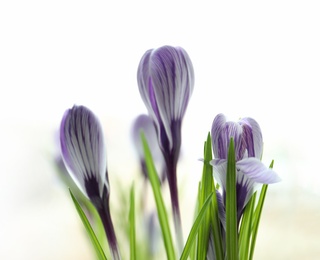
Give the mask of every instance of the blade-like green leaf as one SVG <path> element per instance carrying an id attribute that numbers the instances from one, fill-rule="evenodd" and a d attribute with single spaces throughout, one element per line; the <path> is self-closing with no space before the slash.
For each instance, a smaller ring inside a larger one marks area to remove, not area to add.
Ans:
<path id="1" fill-rule="evenodd" d="M 213 193 L 211 193 L 207 198 L 200 211 L 191 229 L 186 243 L 181 256 L 180 259 L 180 260 L 184 260 L 188 258 L 190 251 L 194 242 L 199 228 L 201 224 L 201 223 L 204 219 L 205 214 L 210 205 L 211 200 L 213 195 Z"/>
<path id="2" fill-rule="evenodd" d="M 200 210 L 199 211 L 200 194 L 201 186 L 201 182 L 199 182 L 198 185 L 198 190 L 196 203 L 194 211 L 193 222 L 194 223 L 198 215 Z M 197 258 L 197 250 L 198 246 L 197 244 L 197 240 L 195 240 L 195 241 L 192 245 L 191 250 L 190 254 L 189 252 L 190 258 L 192 260 L 196 260 Z"/>
<path id="3" fill-rule="evenodd" d="M 135 220 L 135 202 L 134 189 L 134 185 L 132 185 L 130 192 L 130 205 L 129 214 L 130 232 L 130 258 L 131 260 L 135 260 L 136 258 L 136 239 Z"/>
<path id="4" fill-rule="evenodd" d="M 213 182 L 212 167 L 209 163 L 212 159 L 211 141 L 210 132 L 204 145 L 204 158 L 202 178 L 201 182 L 200 191 L 199 205 L 199 209 L 201 209 L 210 193 L 212 195 L 213 187 Z M 206 259 L 210 230 L 210 210 L 205 215 L 205 217 L 199 229 L 198 241 L 197 260 L 202 260 Z"/>
<path id="5" fill-rule="evenodd" d="M 227 167 L 226 194 L 226 244 L 227 260 L 238 260 L 238 244 L 237 221 L 237 208 L 236 185 L 236 162 L 235 158 L 234 141 L 231 137 L 229 146 Z"/>
<path id="6" fill-rule="evenodd" d="M 252 232 L 252 228 L 253 216 L 255 202 L 256 194 L 255 192 L 254 194 L 250 199 L 245 208 L 242 219 L 241 224 L 239 239 L 239 251 L 240 259 L 247 260 L 249 255 L 250 244 L 250 240 Z"/>
<path id="7" fill-rule="evenodd" d="M 259 225 L 262 211 L 266 194 L 268 186 L 269 185 L 264 184 L 262 187 L 260 194 L 258 203 L 256 209 L 254 213 L 254 218 L 252 230 L 252 237 L 251 241 L 250 254 L 249 259 L 252 260 L 253 258 L 256 240 Z M 270 164 L 269 168 L 273 168 L 274 161 L 272 160 L 271 164 Z"/>
<path id="8" fill-rule="evenodd" d="M 69 191 L 75 206 L 80 217 L 84 225 L 92 243 L 96 252 L 97 256 L 99 260 L 105 260 L 107 259 L 101 246 L 90 224 L 86 216 L 77 200 L 74 196 L 70 188 Z"/>
<path id="9" fill-rule="evenodd" d="M 160 188 L 159 178 L 154 165 L 151 153 L 146 140 L 144 133 L 142 131 L 141 136 L 145 157 L 148 175 L 152 188 L 157 208 L 158 216 L 163 237 L 165 247 L 167 255 L 167 259 L 170 260 L 176 259 L 175 253 L 173 245 L 171 232 L 169 226 L 167 214 Z"/>

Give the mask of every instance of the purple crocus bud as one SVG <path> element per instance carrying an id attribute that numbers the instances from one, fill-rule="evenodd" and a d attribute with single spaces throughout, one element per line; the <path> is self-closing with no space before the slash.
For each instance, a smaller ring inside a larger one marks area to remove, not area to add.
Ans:
<path id="1" fill-rule="evenodd" d="M 136 150 L 138 155 L 141 167 L 142 173 L 146 179 L 148 175 L 144 155 L 143 146 L 141 138 L 141 131 L 143 131 L 149 146 L 151 149 L 152 157 L 155 164 L 160 168 L 161 175 L 161 181 L 165 180 L 165 173 L 164 164 L 165 166 L 163 155 L 160 149 L 157 136 L 155 125 L 153 121 L 149 115 L 142 114 L 135 118 L 132 127 L 132 132 L 131 132 L 135 150 Z"/>
<path id="2" fill-rule="evenodd" d="M 104 226 L 110 249 L 112 259 L 117 260 L 121 258 L 119 252 L 118 245 L 111 218 L 109 204 L 109 198 L 110 192 L 107 169 L 106 152 L 103 135 L 102 128 L 98 119 L 89 109 L 83 106 L 74 106 L 66 111 L 63 117 L 60 128 L 60 136 L 61 152 L 64 163 L 72 178 L 79 188 L 90 200 L 97 210 Z"/>
<path id="3" fill-rule="evenodd" d="M 141 60 L 138 68 L 137 77 L 140 94 L 156 126 L 160 148 L 161 148 L 166 164 L 167 172 L 167 176 L 170 192 L 175 227 L 176 231 L 178 247 L 182 250 L 183 246 L 183 242 L 177 183 L 176 168 L 181 146 L 181 128 L 182 120 L 194 87 L 194 72 L 192 63 L 186 51 L 180 47 L 164 46 L 159 48 L 146 51 Z"/>
<path id="4" fill-rule="evenodd" d="M 174 149 L 179 153 L 181 138 L 181 122 L 185 112 L 194 87 L 194 72 L 192 63 L 187 53 L 183 48 L 179 47 L 163 46 L 163 47 L 148 50 L 143 56 L 140 62 L 137 75 L 140 94 L 147 108 L 157 127 L 159 142 L 162 150 L 171 151 Z"/>
<path id="5" fill-rule="evenodd" d="M 106 152 L 102 130 L 99 120 L 89 109 L 83 106 L 73 106 L 73 108 L 66 111 L 63 117 L 60 128 L 60 139 L 62 158 L 72 178 L 82 192 L 91 200 L 97 201 L 98 198 L 102 199 L 104 187 L 109 194 L 109 188 L 107 170 Z"/>
<path id="6" fill-rule="evenodd" d="M 266 167 L 260 160 L 262 155 L 263 141 L 261 130 L 257 122 L 251 118 L 244 118 L 239 120 L 239 122 L 227 122 L 226 117 L 222 114 L 218 114 L 213 121 L 211 133 L 212 139 L 212 146 L 215 159 L 214 158 L 211 162 L 214 168 L 214 174 L 216 179 L 223 189 L 223 197 L 225 200 L 227 161 L 229 144 L 231 136 L 234 140 L 234 145 L 235 149 L 237 174 L 236 179 L 238 220 L 239 220 L 247 203 L 260 184 L 272 184 L 280 181 L 280 179 L 276 172 Z"/>

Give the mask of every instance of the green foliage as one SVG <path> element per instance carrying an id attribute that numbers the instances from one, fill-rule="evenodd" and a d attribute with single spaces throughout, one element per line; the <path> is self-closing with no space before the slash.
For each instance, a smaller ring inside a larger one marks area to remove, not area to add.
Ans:
<path id="1" fill-rule="evenodd" d="M 96 253 L 99 260 L 105 260 L 107 259 L 101 246 L 88 220 L 79 203 L 75 197 L 74 196 L 71 190 L 69 188 L 70 194 L 71 196 L 78 213 L 84 225 L 92 243 L 94 247 Z"/>
<path id="2" fill-rule="evenodd" d="M 195 240 L 198 230 L 201 225 L 207 211 L 210 206 L 210 202 L 212 198 L 213 193 L 211 193 L 207 198 L 202 207 L 191 229 L 186 243 L 183 250 L 180 260 L 186 260 L 188 257 L 191 250 L 193 244 Z"/>
<path id="3" fill-rule="evenodd" d="M 220 260 L 228 259 L 229 260 L 252 260 L 261 216 L 268 185 L 263 185 L 258 197 L 257 192 L 251 197 L 244 210 L 241 220 L 237 220 L 236 165 L 234 145 L 234 141 L 231 137 L 228 153 L 226 187 L 226 199 L 225 204 L 226 216 L 225 231 L 219 217 L 219 207 L 217 197 L 217 192 L 220 188 L 213 177 L 213 168 L 210 164 L 212 157 L 211 137 L 209 133 L 204 144 L 204 154 L 202 176 L 198 186 L 198 194 L 194 214 L 194 221 L 179 260 L 185 260 L 189 258 L 192 260 L 203 260 L 207 259 L 208 249 L 209 243 L 213 243 L 215 259 Z M 162 238 L 167 258 L 167 259 L 172 260 L 178 259 L 172 239 L 168 216 L 162 193 L 158 175 L 156 171 L 149 147 L 143 133 L 141 133 L 141 137 L 143 145 L 149 180 L 151 185 L 156 206 L 162 234 Z M 130 252 L 130 259 L 151 259 L 155 256 L 151 256 L 147 249 L 148 242 L 140 239 L 146 239 L 146 236 L 138 237 L 136 232 L 137 226 L 137 219 L 141 218 L 142 209 L 136 210 L 135 191 L 133 183 L 130 190 L 129 202 L 128 222 L 127 221 Z M 94 248 L 98 259 L 103 260 L 107 259 L 101 244 L 106 241 L 101 235 L 103 227 L 95 209 L 90 202 L 86 201 L 85 210 L 94 219 L 93 223 L 97 233 L 100 234 L 98 239 L 80 204 L 70 189 L 69 189 L 73 202 L 87 232 Z M 270 167 L 273 168 L 273 160 Z M 128 205 L 124 202 L 124 206 Z"/>
<path id="4" fill-rule="evenodd" d="M 136 238 L 135 219 L 135 201 L 134 186 L 132 185 L 130 192 L 130 207 L 129 214 L 130 232 L 130 260 L 134 260 L 137 259 L 136 246 Z"/>
<path id="5" fill-rule="evenodd" d="M 227 172 L 226 191 L 226 252 L 228 260 L 238 260 L 238 243 L 237 220 L 237 210 L 236 177 L 236 164 L 234 146 L 234 141 L 231 137 L 230 142 L 228 156 Z"/>

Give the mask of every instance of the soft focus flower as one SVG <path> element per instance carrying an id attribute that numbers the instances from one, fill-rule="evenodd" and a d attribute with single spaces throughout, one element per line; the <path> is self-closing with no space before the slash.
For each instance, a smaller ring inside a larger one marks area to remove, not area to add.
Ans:
<path id="1" fill-rule="evenodd" d="M 159 142 L 162 150 L 169 151 L 176 150 L 176 153 L 179 153 L 181 142 L 181 122 L 184 115 L 191 95 L 194 87 L 194 73 L 192 63 L 188 55 L 184 49 L 180 47 L 163 46 L 157 49 L 150 49 L 144 54 L 140 62 L 137 75 L 140 94 L 147 108 L 157 127 Z"/>
<path id="2" fill-rule="evenodd" d="M 148 246 L 149 253 L 153 256 L 156 256 L 159 251 L 159 242 L 161 238 L 161 232 L 158 217 L 157 213 L 153 210 L 152 212 L 147 215 L 147 221 L 146 219 L 147 224 L 146 226 L 147 230 Z"/>
<path id="3" fill-rule="evenodd" d="M 272 184 L 280 181 L 279 176 L 272 170 L 268 168 L 260 161 L 262 154 L 263 142 L 261 130 L 257 122 L 251 118 L 244 118 L 239 120 L 239 122 L 227 122 L 225 116 L 222 114 L 218 114 L 213 121 L 211 133 L 214 158 L 211 162 L 214 168 L 214 174 L 216 179 L 223 189 L 223 196 L 225 200 L 227 160 L 229 144 L 231 136 L 234 140 L 234 144 L 236 156 L 236 167 L 237 171 L 236 182 L 238 220 L 240 220 L 242 214 L 245 206 L 257 188 L 259 184 Z"/>
<path id="4" fill-rule="evenodd" d="M 109 188 L 107 170 L 106 152 L 102 130 L 99 120 L 89 109 L 83 106 L 73 106 L 73 108 L 66 111 L 63 117 L 60 128 L 60 139 L 62 158 L 71 176 L 82 192 L 92 201 L 96 201 L 103 196 L 104 188 L 107 194 L 109 193 Z"/>
<path id="5" fill-rule="evenodd" d="M 165 166 L 163 155 L 160 149 L 157 137 L 157 135 L 154 123 L 150 116 L 142 114 L 135 118 L 132 127 L 132 131 L 131 131 L 133 143 L 134 143 L 134 147 L 138 155 L 142 172 L 145 178 L 148 176 L 146 166 L 142 142 L 141 137 L 141 131 L 143 131 L 149 146 L 150 146 L 153 160 L 160 170 L 161 174 L 161 180 L 163 181 L 165 178 L 165 173 L 164 164 Z"/>

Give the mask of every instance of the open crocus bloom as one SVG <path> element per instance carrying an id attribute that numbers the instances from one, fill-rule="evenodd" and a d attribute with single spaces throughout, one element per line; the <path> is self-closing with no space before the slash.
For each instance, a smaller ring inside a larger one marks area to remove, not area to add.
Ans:
<path id="1" fill-rule="evenodd" d="M 108 194 L 109 189 L 107 171 L 106 152 L 102 130 L 99 120 L 89 109 L 83 106 L 73 106 L 73 108 L 66 111 L 63 117 L 60 128 L 60 134 L 61 154 L 67 169 L 75 182 L 82 192 L 93 202 L 102 198 L 104 193 Z"/>
<path id="2" fill-rule="evenodd" d="M 231 136 L 234 140 L 234 144 L 236 160 L 237 177 L 236 175 L 237 203 L 238 221 L 239 221 L 243 212 L 244 208 L 249 200 L 260 184 L 272 184 L 280 181 L 279 176 L 272 170 L 268 168 L 260 161 L 262 154 L 263 142 L 261 130 L 257 122 L 251 118 L 244 118 L 236 122 L 227 122 L 226 117 L 222 114 L 218 114 L 213 121 L 211 133 L 214 158 L 211 162 L 213 166 L 214 175 L 218 182 L 222 186 L 223 192 L 223 198 L 225 202 L 226 182 L 227 161 L 229 144 Z"/>

